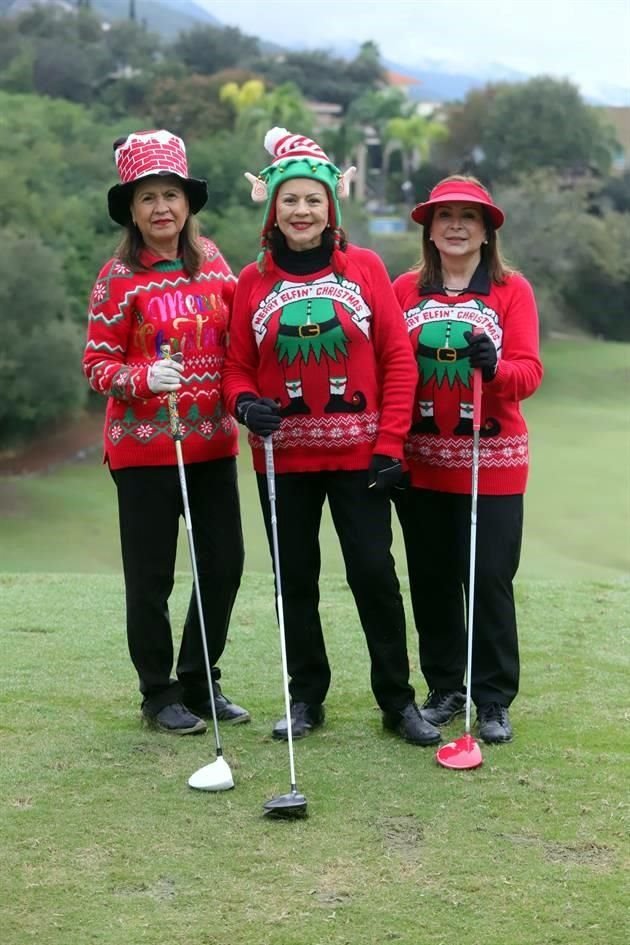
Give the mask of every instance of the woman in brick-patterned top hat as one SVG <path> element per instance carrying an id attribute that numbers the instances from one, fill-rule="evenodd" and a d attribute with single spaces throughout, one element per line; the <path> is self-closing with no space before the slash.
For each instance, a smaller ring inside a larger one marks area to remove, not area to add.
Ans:
<path id="1" fill-rule="evenodd" d="M 300 737 L 322 724 L 331 675 L 318 608 L 320 564 L 319 529 L 324 501 L 328 501 L 371 659 L 371 684 L 386 727 L 417 745 L 438 742 L 440 732 L 421 718 L 410 683 L 403 606 L 390 549 L 392 538 L 388 491 L 401 480 L 404 438 L 409 427 L 416 371 L 402 317 L 383 264 L 373 252 L 348 244 L 342 230 L 339 197 L 347 195 L 350 173 L 343 174 L 312 139 L 274 127 L 264 140 L 273 161 L 256 177 L 249 175 L 254 200 L 266 201 L 260 258 L 241 272 L 234 302 L 224 386 L 227 406 L 248 427 L 263 513 L 271 545 L 270 516 L 262 438 L 272 435 L 276 470 L 280 562 L 292 707 L 290 720 L 282 718 L 272 732 L 276 738 Z"/>
<path id="2" fill-rule="evenodd" d="M 472 381 L 474 368 L 482 371 L 482 403 L 479 462 L 473 649 L 471 697 L 476 705 L 480 737 L 487 742 L 507 742 L 513 737 L 508 709 L 518 690 L 519 660 L 513 581 L 519 563 L 523 516 L 523 500 L 528 470 L 528 435 L 519 403 L 534 393 L 542 380 L 537 311 L 533 291 L 526 279 L 506 266 L 499 249 L 497 232 L 505 217 L 477 179 L 455 175 L 440 182 L 410 216 L 423 227 L 422 260 L 418 268 L 399 277 L 394 284 L 416 355 L 418 378 L 413 422 L 406 446 L 412 487 L 396 500 L 406 545 L 411 596 L 419 640 L 421 668 L 430 690 L 421 712 L 435 724 L 445 724 L 464 709 L 463 683 L 466 658 L 465 590 L 468 583 L 471 509 Z"/>
<path id="3" fill-rule="evenodd" d="M 125 230 L 116 254 L 102 267 L 91 294 L 88 331 L 83 366 L 91 387 L 108 398 L 104 434 L 105 458 L 117 489 L 122 557 L 125 582 L 128 646 L 139 679 L 143 717 L 157 729 L 178 735 L 204 731 L 211 710 L 196 600 L 192 593 L 176 665 L 176 678 L 171 677 L 174 655 L 168 601 L 173 587 L 179 520 L 183 512 L 175 447 L 169 428 L 168 393 L 177 392 L 190 507 L 217 716 L 227 722 L 248 721 L 249 714 L 221 693 L 217 664 L 224 650 L 232 608 L 242 575 L 244 554 L 236 476 L 237 433 L 235 423 L 224 407 L 220 393 L 228 317 L 236 279 L 214 243 L 200 236 L 195 215 L 207 201 L 207 183 L 189 176 L 183 140 L 165 130 L 135 132 L 113 143 L 120 181 L 108 193 L 109 216 Z M 172 357 L 162 357 L 162 345 L 169 345 Z"/>

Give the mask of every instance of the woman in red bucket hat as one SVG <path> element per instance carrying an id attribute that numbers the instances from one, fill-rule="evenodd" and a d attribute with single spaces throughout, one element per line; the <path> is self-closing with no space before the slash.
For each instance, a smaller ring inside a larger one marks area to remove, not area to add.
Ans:
<path id="1" fill-rule="evenodd" d="M 412 210 L 411 218 L 423 227 L 421 260 L 418 267 L 395 280 L 394 291 L 402 307 L 419 370 L 412 426 L 406 444 L 411 486 L 396 503 L 406 546 L 412 604 L 418 633 L 421 668 L 430 691 L 421 712 L 432 724 L 443 725 L 462 712 L 465 704 L 466 629 L 465 604 L 467 597 L 471 511 L 471 466 L 473 423 L 472 381 L 475 370 L 482 375 L 482 404 L 479 458 L 477 539 L 471 697 L 476 706 L 480 737 L 487 742 L 507 742 L 513 737 L 508 708 L 518 692 L 519 658 L 513 582 L 519 563 L 523 516 L 523 499 L 528 473 L 528 434 L 519 403 L 534 393 L 542 380 L 537 309 L 532 288 L 523 276 L 507 266 L 500 253 L 497 231 L 504 223 L 504 214 L 478 179 L 455 175 L 438 182 L 427 199 Z"/>
<path id="2" fill-rule="evenodd" d="M 236 476 L 237 431 L 235 423 L 225 409 L 220 394 L 229 313 L 236 280 L 214 242 L 200 237 L 195 215 L 207 201 L 207 182 L 189 176 L 184 141 L 165 129 L 135 132 L 114 142 L 114 155 L 120 181 L 108 193 L 108 210 L 113 220 L 125 229 L 115 255 L 103 265 L 91 293 L 83 367 L 91 388 L 107 397 L 104 437 L 105 458 L 116 486 L 125 587 L 128 647 L 139 678 L 143 717 L 152 727 L 175 735 L 202 733 L 213 710 L 196 598 L 193 588 L 176 666 L 176 678 L 172 678 L 173 644 L 168 603 L 174 580 L 179 521 L 183 511 L 176 450 L 169 425 L 168 394 L 177 394 L 187 489 L 195 536 L 200 591 L 217 718 L 230 722 L 248 721 L 250 715 L 221 692 L 217 665 L 226 642 L 229 621 L 242 573 L 244 554 Z"/>

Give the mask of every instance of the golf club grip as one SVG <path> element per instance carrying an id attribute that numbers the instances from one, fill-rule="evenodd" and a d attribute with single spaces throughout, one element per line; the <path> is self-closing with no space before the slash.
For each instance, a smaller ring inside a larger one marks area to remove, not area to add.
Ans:
<path id="1" fill-rule="evenodd" d="M 481 426 L 481 409 L 482 387 L 482 372 L 480 368 L 473 369 L 473 430 L 479 431 Z M 473 337 L 481 333 L 481 329 L 474 325 L 472 332 Z"/>
<path id="2" fill-rule="evenodd" d="M 169 417 L 169 429 L 174 440 L 182 440 L 180 419 L 178 410 L 177 393 L 172 391 L 167 397 Z M 163 358 L 167 359 L 171 357 L 171 346 L 165 343 L 160 346 L 160 352 Z"/>
<path id="3" fill-rule="evenodd" d="M 481 411 L 482 389 L 482 373 L 480 368 L 478 368 L 473 370 L 473 431 L 479 431 L 481 426 Z"/>

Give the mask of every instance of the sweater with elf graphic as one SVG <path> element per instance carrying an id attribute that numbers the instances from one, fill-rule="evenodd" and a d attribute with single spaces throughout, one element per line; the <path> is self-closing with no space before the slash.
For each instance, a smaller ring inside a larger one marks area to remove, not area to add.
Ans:
<path id="1" fill-rule="evenodd" d="M 399 306 L 382 262 L 372 251 L 349 245 L 346 251 L 346 268 L 343 275 L 335 273 L 329 263 L 309 274 L 290 273 L 277 265 L 263 275 L 253 263 L 240 274 L 234 299 L 223 388 L 226 405 L 234 413 L 239 394 L 248 393 L 272 399 L 280 405 L 281 427 L 273 436 L 275 465 L 277 473 L 367 469 L 374 452 L 401 459 L 409 426 L 417 372 Z M 265 472 L 263 439 L 250 433 L 255 471 Z"/>
<path id="2" fill-rule="evenodd" d="M 498 358 L 495 376 L 483 384 L 480 445 L 479 494 L 522 494 L 526 487 L 529 460 L 527 427 L 520 410 L 520 402 L 534 393 L 542 380 L 537 309 L 532 288 L 522 275 L 515 273 L 508 276 L 502 286 L 491 282 L 486 268 L 481 263 L 466 290 L 456 297 L 446 295 L 443 286 L 418 288 L 418 272 L 405 273 L 394 281 L 394 291 L 401 305 L 418 366 L 418 380 L 412 426 L 405 446 L 412 486 L 449 493 L 470 493 L 472 450 L 472 375 L 465 332 L 480 328 L 490 337 L 496 347 Z"/>
<path id="3" fill-rule="evenodd" d="M 175 465 L 177 460 L 169 423 L 167 394 L 154 394 L 146 383 L 150 365 L 161 356 L 161 345 L 170 344 L 172 353 L 182 352 L 184 369 L 178 400 L 185 461 L 191 463 L 233 456 L 237 453 L 237 426 L 224 408 L 220 393 L 230 307 L 236 280 L 213 242 L 203 239 L 205 257 L 198 277 L 190 278 L 179 259 L 167 261 L 145 249 L 140 258 L 147 271 L 132 272 L 116 257 L 103 265 L 92 291 L 83 368 L 92 389 L 108 397 L 104 433 L 104 458 L 112 469 L 134 466 Z"/>

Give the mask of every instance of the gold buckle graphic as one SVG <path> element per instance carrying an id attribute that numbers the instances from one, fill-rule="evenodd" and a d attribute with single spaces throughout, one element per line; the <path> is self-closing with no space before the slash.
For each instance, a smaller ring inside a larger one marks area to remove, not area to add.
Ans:
<path id="1" fill-rule="evenodd" d="M 451 347 L 441 347 L 437 349 L 436 356 L 437 361 L 442 362 L 452 362 L 456 360 L 456 349 Z"/>
<path id="2" fill-rule="evenodd" d="M 320 333 L 320 325 L 316 323 L 309 323 L 298 326 L 298 333 L 299 337 L 304 338 L 309 338 L 318 336 Z"/>

